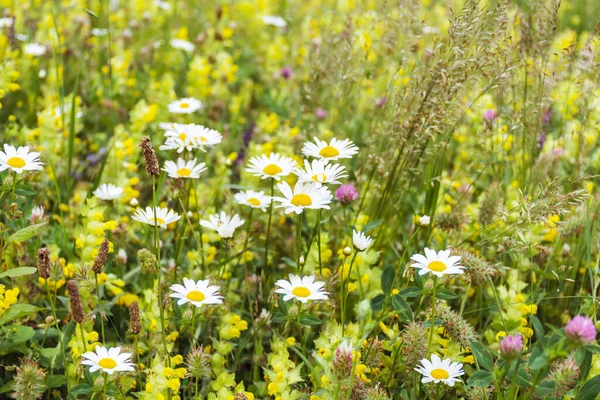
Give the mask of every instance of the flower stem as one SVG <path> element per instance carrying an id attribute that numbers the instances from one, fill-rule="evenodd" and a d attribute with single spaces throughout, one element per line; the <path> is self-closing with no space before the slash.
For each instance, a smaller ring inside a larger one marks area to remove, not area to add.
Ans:
<path id="1" fill-rule="evenodd" d="M 57 292 L 56 283 L 54 283 L 54 299 L 51 294 L 49 297 L 51 305 L 52 312 L 58 335 L 59 342 L 61 350 L 65 372 L 66 381 L 67 385 L 67 397 L 70 393 L 70 385 L 68 369 L 67 359 L 61 331 L 57 317 L 55 303 Z"/>
<path id="2" fill-rule="evenodd" d="M 103 309 L 100 291 L 99 281 L 98 278 L 98 274 L 95 274 L 96 289 L 98 300 L 100 312 L 101 331 L 102 335 L 102 343 L 106 342 L 104 326 Z"/>
<path id="3" fill-rule="evenodd" d="M 352 257 L 349 268 L 347 279 L 342 284 L 342 331 L 344 337 L 345 331 L 345 322 L 347 303 L 348 290 L 348 286 L 351 275 L 353 264 L 358 253 L 358 251 L 355 251 Z M 341 278 L 343 279 L 343 275 Z M 345 261 L 344 264 L 345 267 Z M 343 266 L 342 271 L 343 272 Z"/>
<path id="4" fill-rule="evenodd" d="M 299 271 L 302 272 L 303 266 L 300 265 L 301 252 L 302 242 L 302 227 L 303 213 L 299 213 L 301 214 L 298 214 L 297 229 L 297 262 L 296 264 Z"/>
<path id="5" fill-rule="evenodd" d="M 269 253 L 270 233 L 272 220 L 273 208 L 273 201 L 272 199 L 274 195 L 274 181 L 275 180 L 271 179 L 271 188 L 270 195 L 271 201 L 269 207 L 269 215 L 267 227 L 265 247 L 265 269 L 269 269 Z"/>
<path id="6" fill-rule="evenodd" d="M 161 326 L 161 340 L 163 347 L 164 354 L 166 358 L 168 366 L 170 367 L 170 360 L 167 347 L 165 328 L 164 310 L 163 303 L 162 282 L 161 278 L 162 272 L 160 254 L 160 247 L 158 235 L 157 214 L 156 181 L 156 178 L 153 174 L 152 190 L 154 217 L 154 245 L 157 261 L 157 271 L 158 293 L 158 303 Z"/>
<path id="7" fill-rule="evenodd" d="M 321 244 L 321 217 L 322 209 L 318 209 L 317 230 L 317 238 L 318 252 L 319 272 L 322 276 L 322 265 Z"/>
<path id="8" fill-rule="evenodd" d="M 431 305 L 432 310 L 431 311 L 431 324 L 427 350 L 427 357 L 429 357 L 431 353 L 431 347 L 433 338 L 433 334 L 435 329 L 435 309 L 436 297 L 437 281 L 438 277 L 434 276 Z"/>

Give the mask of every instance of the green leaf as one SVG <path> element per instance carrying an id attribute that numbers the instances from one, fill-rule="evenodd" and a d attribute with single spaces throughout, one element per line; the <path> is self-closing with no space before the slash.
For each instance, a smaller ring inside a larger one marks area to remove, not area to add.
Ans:
<path id="1" fill-rule="evenodd" d="M 535 392 L 539 397 L 544 398 L 555 390 L 557 384 L 553 381 L 545 380 L 540 383 L 536 388 Z"/>
<path id="2" fill-rule="evenodd" d="M 421 289 L 417 287 L 413 286 L 411 286 L 401 290 L 399 293 L 399 295 L 405 298 L 418 297 L 419 297 L 421 293 Z"/>
<path id="3" fill-rule="evenodd" d="M 471 375 L 467 381 L 467 385 L 475 387 L 487 387 L 493 382 L 494 378 L 492 373 L 487 371 L 480 370 Z"/>
<path id="4" fill-rule="evenodd" d="M 471 348 L 472 352 L 480 367 L 481 367 L 489 371 L 493 371 L 493 360 L 492 356 L 488 350 L 488 349 L 483 346 L 480 342 L 471 342 Z"/>
<path id="5" fill-rule="evenodd" d="M 57 347 L 53 348 L 45 348 L 39 349 L 40 354 L 44 357 L 50 360 L 55 357 L 59 355 L 59 353 L 60 349 Z"/>
<path id="6" fill-rule="evenodd" d="M 35 189 L 28 185 L 20 185 L 18 184 L 15 189 L 15 194 L 23 196 L 34 196 L 38 193 Z"/>
<path id="7" fill-rule="evenodd" d="M 446 300 L 450 300 L 454 299 L 458 297 L 458 295 L 451 291 L 447 289 L 444 289 L 438 288 L 436 292 L 436 297 L 437 299 Z"/>
<path id="8" fill-rule="evenodd" d="M 365 225 L 364 226 L 362 230 L 363 233 L 367 233 L 381 224 L 383 220 L 381 219 L 377 219 L 379 220 L 374 220 L 369 222 Z"/>
<path id="9" fill-rule="evenodd" d="M 277 311 L 273 313 L 272 318 L 272 322 L 279 324 L 279 323 L 283 323 L 286 319 L 286 314 L 280 311 Z"/>
<path id="10" fill-rule="evenodd" d="M 317 317 L 313 315 L 309 314 L 302 314 L 300 317 L 300 323 L 303 325 L 307 325 L 311 326 L 318 325 L 322 324 L 322 321 Z"/>
<path id="11" fill-rule="evenodd" d="M 388 268 L 385 268 L 381 277 L 381 285 L 383 290 L 385 294 L 389 293 L 392 287 L 392 284 L 394 280 L 395 276 L 395 271 L 394 267 L 390 266 L 386 267 Z"/>
<path id="12" fill-rule="evenodd" d="M 19 242 L 24 242 L 33 237 L 37 230 L 47 224 L 44 222 L 39 224 L 31 225 L 20 230 L 8 237 L 6 243 Z"/>
<path id="13" fill-rule="evenodd" d="M 16 277 L 25 275 L 29 275 L 35 273 L 37 269 L 33 267 L 18 267 L 6 271 L 0 274 L 0 279 L 7 277 Z"/>
<path id="14" fill-rule="evenodd" d="M 539 319 L 535 316 L 530 314 L 530 318 L 532 322 L 533 328 L 535 332 L 537 339 L 540 340 L 544 337 L 545 334 L 543 326 Z"/>
<path id="15" fill-rule="evenodd" d="M 547 365 L 548 359 L 546 355 L 541 347 L 536 347 L 532 352 L 529 359 L 528 364 L 528 368 L 534 370 L 538 370 L 542 368 Z"/>
<path id="16" fill-rule="evenodd" d="M 16 304 L 9 307 L 0 317 L 0 326 L 12 320 L 37 311 L 39 309 L 33 305 L 25 304 Z"/>
<path id="17" fill-rule="evenodd" d="M 577 400 L 595 400 L 600 393 L 600 375 L 596 375 L 596 376 L 592 378 L 582 386 L 579 392 L 579 397 L 578 395 Z"/>
<path id="18" fill-rule="evenodd" d="M 90 394 L 93 388 L 91 385 L 85 383 L 81 383 L 71 389 L 70 393 L 75 395 L 82 394 Z"/>
<path id="19" fill-rule="evenodd" d="M 380 294 L 371 299 L 371 309 L 374 311 L 380 311 L 385 300 L 386 296 L 384 294 Z"/>
<path id="20" fill-rule="evenodd" d="M 0 354 L 8 354 L 17 351 L 23 351 L 19 346 L 26 342 L 35 336 L 35 330 L 29 326 L 17 325 L 10 325 L 5 327 L 6 331 L 5 335 L 0 342 Z"/>
<path id="21" fill-rule="evenodd" d="M 394 295 L 391 299 L 392 306 L 394 310 L 398 315 L 403 322 L 410 322 L 414 319 L 412 310 L 409 304 L 399 295 Z"/>
<path id="22" fill-rule="evenodd" d="M 98 15 L 94 12 L 93 11 L 86 8 L 83 8 L 84 11 L 91 16 L 96 19 L 98 19 Z"/>
<path id="23" fill-rule="evenodd" d="M 49 375 L 46 380 L 46 385 L 50 388 L 55 388 L 60 387 L 66 384 L 66 377 L 63 375 Z"/>

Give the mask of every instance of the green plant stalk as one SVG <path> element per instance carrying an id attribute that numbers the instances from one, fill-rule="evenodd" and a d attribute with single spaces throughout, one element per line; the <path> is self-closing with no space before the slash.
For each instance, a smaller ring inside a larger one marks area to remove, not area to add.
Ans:
<path id="1" fill-rule="evenodd" d="M 299 214 L 298 213 L 297 224 L 297 252 L 296 265 L 299 271 L 302 272 L 304 266 L 300 264 L 301 255 L 302 241 L 302 230 L 303 216 L 303 212 Z"/>
<path id="2" fill-rule="evenodd" d="M 427 357 L 429 357 L 431 353 L 431 347 L 433 339 L 433 335 L 435 328 L 435 309 L 436 297 L 437 283 L 438 277 L 434 275 L 434 279 L 432 293 L 431 308 L 432 306 L 431 315 L 431 322 L 430 333 L 428 341 L 427 353 Z"/>
<path id="3" fill-rule="evenodd" d="M 273 207 L 274 185 L 274 179 L 271 179 L 271 184 L 270 197 L 271 199 L 269 207 L 269 215 L 267 227 L 265 246 L 265 269 L 269 269 L 269 252 L 270 234 L 272 221 Z M 270 276 L 270 269 L 268 272 Z"/>
<path id="4" fill-rule="evenodd" d="M 82 324 L 78 324 L 80 329 L 80 333 L 82 338 L 82 341 L 84 352 L 87 352 L 86 338 L 84 332 Z"/>
<path id="5" fill-rule="evenodd" d="M 101 297 L 100 288 L 98 277 L 98 274 L 93 274 L 95 275 L 96 291 L 99 305 L 100 313 L 101 332 L 102 334 L 102 342 L 105 343 L 106 341 L 104 325 L 104 319 L 102 314 L 104 313 L 103 308 Z"/>
<path id="6" fill-rule="evenodd" d="M 317 228 L 317 238 L 318 252 L 319 272 L 322 276 L 322 265 L 321 244 L 321 217 L 322 209 L 318 209 Z"/>
<path id="7" fill-rule="evenodd" d="M 156 178 L 153 174 L 152 181 L 153 211 L 154 213 L 154 244 L 157 261 L 157 271 L 158 293 L 158 303 L 161 326 L 161 341 L 163 346 L 163 350 L 169 367 L 170 367 L 170 360 L 167 346 L 165 328 L 164 309 L 163 304 L 162 281 L 161 276 L 162 274 L 160 253 L 160 246 L 158 236 L 157 213 Z"/>
<path id="8" fill-rule="evenodd" d="M 69 396 L 71 388 L 69 379 L 68 366 L 64 344 L 62 338 L 62 334 L 58 320 L 56 312 L 55 304 L 55 300 L 57 293 L 56 283 L 54 283 L 54 290 L 53 292 L 54 296 L 54 300 L 51 294 L 49 297 L 51 305 L 52 313 L 58 334 L 59 343 L 63 360 L 63 364 L 65 369 L 65 374 L 67 386 L 67 396 Z"/>
<path id="9" fill-rule="evenodd" d="M 342 327 L 343 337 L 345 333 L 345 322 L 348 291 L 348 286 L 351 275 L 352 269 L 353 264 L 358 253 L 356 250 L 353 255 L 350 263 L 348 275 L 347 279 L 343 282 L 342 287 Z M 344 266 L 341 270 L 343 271 Z"/>

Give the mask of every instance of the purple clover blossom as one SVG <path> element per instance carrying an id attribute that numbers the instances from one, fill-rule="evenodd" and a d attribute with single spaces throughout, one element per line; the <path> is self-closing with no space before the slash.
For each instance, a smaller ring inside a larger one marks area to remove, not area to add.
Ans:
<path id="1" fill-rule="evenodd" d="M 569 339 L 577 342 L 590 343 L 594 343 L 596 339 L 596 329 L 593 321 L 589 317 L 585 316 L 578 315 L 571 319 L 564 329 Z"/>
<path id="2" fill-rule="evenodd" d="M 523 349 L 523 339 L 520 333 L 515 335 L 507 336 L 502 339 L 500 343 L 500 347 L 501 353 L 504 357 L 509 358 L 513 357 L 519 353 L 521 353 Z"/>
<path id="3" fill-rule="evenodd" d="M 291 67 L 287 66 L 280 70 L 280 76 L 285 79 L 287 80 L 291 79 L 293 75 L 293 71 Z"/>
<path id="4" fill-rule="evenodd" d="M 317 118 L 322 120 L 327 118 L 328 114 L 329 113 L 325 110 L 321 108 L 317 108 L 315 111 L 315 115 Z"/>
<path id="5" fill-rule="evenodd" d="M 491 109 L 487 109 L 483 114 L 483 118 L 489 122 L 493 122 L 498 116 L 498 114 L 495 110 Z"/>
<path id="6" fill-rule="evenodd" d="M 356 189 L 353 185 L 349 184 L 344 184 L 337 189 L 335 193 L 337 200 L 344 205 L 348 204 L 352 202 L 358 198 L 358 193 Z"/>

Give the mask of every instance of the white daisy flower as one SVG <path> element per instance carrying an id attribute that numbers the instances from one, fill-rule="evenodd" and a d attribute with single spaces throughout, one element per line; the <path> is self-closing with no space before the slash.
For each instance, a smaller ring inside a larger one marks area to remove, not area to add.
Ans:
<path id="1" fill-rule="evenodd" d="M 161 123 L 160 127 L 165 130 L 165 134 L 166 140 L 164 144 L 160 146 L 160 150 L 171 150 L 175 149 L 180 153 L 185 150 L 190 151 L 194 149 L 198 149 L 205 152 L 207 147 L 213 147 L 217 144 L 221 143 L 222 139 L 222 135 L 216 130 L 205 127 L 201 125 L 191 124 Z"/>
<path id="2" fill-rule="evenodd" d="M 218 295 L 219 287 L 217 286 L 209 286 L 209 280 L 199 280 L 196 282 L 191 279 L 184 278 L 183 280 L 184 284 L 175 284 L 169 287 L 174 292 L 170 294 L 170 297 L 179 299 L 176 304 L 181 305 L 189 303 L 197 307 L 200 307 L 205 304 L 209 305 L 212 304 L 222 304 L 223 296 Z"/>
<path id="3" fill-rule="evenodd" d="M 24 54 L 31 55 L 31 56 L 38 57 L 44 55 L 46 52 L 46 47 L 37 43 L 26 43 L 23 49 Z"/>
<path id="4" fill-rule="evenodd" d="M 271 200 L 270 196 L 265 195 L 263 191 L 258 192 L 251 190 L 244 191 L 240 191 L 234 195 L 235 200 L 240 204 L 249 206 L 252 208 L 260 208 L 264 212 L 270 204 Z"/>
<path id="5" fill-rule="evenodd" d="M 263 22 L 267 25 L 269 25 L 274 26 L 279 28 L 283 28 L 287 26 L 287 23 L 282 17 L 278 16 L 274 16 L 266 15 L 262 17 Z"/>
<path id="6" fill-rule="evenodd" d="M 294 212 L 298 214 L 302 213 L 305 208 L 314 209 L 330 209 L 329 205 L 333 197 L 328 188 L 313 182 L 304 182 L 298 181 L 295 185 L 293 191 L 287 182 L 280 182 L 277 186 L 285 197 L 273 197 L 273 200 L 281 203 L 277 208 L 285 207 L 285 213 L 288 214 Z"/>
<path id="7" fill-rule="evenodd" d="M 117 186 L 113 184 L 101 184 L 93 193 L 94 195 L 102 200 L 111 201 L 119 198 L 123 196 L 124 192 L 123 188 Z"/>
<path id="8" fill-rule="evenodd" d="M 16 148 L 8 144 L 4 144 L 4 152 L 0 150 L 0 172 L 9 169 L 21 175 L 23 171 L 42 170 L 43 163 L 39 161 L 40 152 L 29 152 L 29 146 Z"/>
<path id="9" fill-rule="evenodd" d="M 289 175 L 293 170 L 297 163 L 292 158 L 281 155 L 277 153 L 270 153 L 268 156 L 264 154 L 259 157 L 254 157 L 249 160 L 249 164 L 245 171 L 252 173 L 255 176 L 261 177 L 262 179 L 272 178 L 279 181 L 281 178 Z"/>
<path id="10" fill-rule="evenodd" d="M 156 219 L 154 213 L 154 209 L 151 207 L 146 207 L 145 210 L 140 208 L 135 211 L 132 217 L 134 220 L 154 226 L 158 226 L 161 228 L 166 228 L 168 224 L 174 223 L 180 219 L 180 215 L 173 211 L 167 208 L 156 208 Z"/>
<path id="11" fill-rule="evenodd" d="M 206 171 L 206 164 L 203 162 L 197 164 L 197 160 L 194 158 L 190 160 L 186 160 L 181 158 L 178 158 L 177 162 L 171 161 L 170 160 L 166 161 L 164 166 L 162 170 L 167 172 L 168 176 L 172 178 L 191 178 L 195 179 L 199 177 L 202 172 Z"/>
<path id="12" fill-rule="evenodd" d="M 449 274 L 462 274 L 464 267 L 458 264 L 458 263 L 461 258 L 460 256 L 450 256 L 450 250 L 442 250 L 437 253 L 433 250 L 425 248 L 425 255 L 417 254 L 413 255 L 411 258 L 415 263 L 411 264 L 412 267 L 420 269 L 419 275 L 424 275 L 430 272 L 439 277 Z"/>
<path id="13" fill-rule="evenodd" d="M 170 40 L 170 44 L 173 48 L 187 52 L 193 52 L 195 48 L 194 44 L 188 41 L 180 39 L 175 38 Z"/>
<path id="14" fill-rule="evenodd" d="M 244 224 L 245 221 L 241 219 L 236 213 L 231 217 L 223 211 L 219 214 L 216 214 L 209 216 L 209 221 L 203 220 L 200 221 L 201 226 L 216 231 L 221 238 L 231 238 L 235 230 L 236 229 Z"/>
<path id="15" fill-rule="evenodd" d="M 169 11 L 171 9 L 171 5 L 166 1 L 159 0 L 155 0 L 154 3 L 157 7 L 165 11 Z"/>
<path id="16" fill-rule="evenodd" d="M 359 148 L 352 143 L 349 139 L 339 140 L 333 137 L 329 144 L 314 137 L 315 143 L 305 143 L 302 149 L 302 153 L 306 156 L 314 157 L 327 160 L 336 160 L 346 158 L 350 158 L 358 152 Z"/>
<path id="17" fill-rule="evenodd" d="M 275 293 L 284 294 L 283 300 L 288 301 L 295 298 L 305 304 L 309 300 L 328 300 L 328 292 L 322 291 L 325 284 L 324 282 L 315 282 L 315 276 L 310 276 L 300 277 L 290 273 L 289 277 L 289 281 L 285 280 L 279 280 L 274 284 L 280 288 L 275 291 Z"/>
<path id="18" fill-rule="evenodd" d="M 200 101 L 194 98 L 183 98 L 183 99 L 172 101 L 168 106 L 169 112 L 176 114 L 190 114 L 197 111 L 201 108 L 202 104 Z"/>
<path id="19" fill-rule="evenodd" d="M 421 360 L 421 364 L 414 370 L 423 375 L 422 382 L 423 383 L 435 382 L 434 383 L 442 382 L 449 386 L 453 387 L 455 383 L 460 381 L 459 375 L 460 376 L 464 374 L 462 363 L 453 362 L 449 359 L 442 360 L 435 354 L 431 354 L 431 361 L 425 358 Z"/>
<path id="20" fill-rule="evenodd" d="M 121 372 L 134 371 L 135 364 L 130 361 L 132 353 L 121 353 L 121 347 L 112 347 L 108 349 L 102 346 L 96 346 L 94 352 L 85 352 L 82 356 L 85 360 L 81 362 L 81 364 L 90 366 L 89 372 L 92 373 L 96 371 L 101 370 L 111 375 L 115 372 Z"/>
<path id="21" fill-rule="evenodd" d="M 338 179 L 346 178 L 349 176 L 345 172 L 345 167 L 338 164 L 328 164 L 328 160 L 317 159 L 310 162 L 307 160 L 304 161 L 304 169 L 296 167 L 295 172 L 299 179 L 304 182 L 315 182 L 319 184 L 341 184 Z"/>
<path id="22" fill-rule="evenodd" d="M 104 28 L 94 28 L 89 32 L 94 36 L 99 37 L 103 37 L 107 35 L 108 35 L 109 32 L 108 29 Z"/>
<path id="23" fill-rule="evenodd" d="M 364 251 L 372 245 L 373 241 L 373 239 L 369 236 L 365 235 L 363 232 L 359 232 L 354 229 L 353 232 L 353 244 L 355 248 L 359 251 Z"/>
<path id="24" fill-rule="evenodd" d="M 14 19 L 9 17 L 2 17 L 4 18 L 0 18 L 0 29 L 7 28 L 12 26 L 14 22 Z"/>

